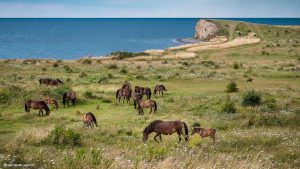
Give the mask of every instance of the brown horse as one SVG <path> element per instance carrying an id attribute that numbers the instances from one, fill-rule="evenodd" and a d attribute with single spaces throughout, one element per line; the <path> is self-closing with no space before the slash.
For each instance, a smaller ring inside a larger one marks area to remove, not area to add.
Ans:
<path id="1" fill-rule="evenodd" d="M 95 117 L 93 113 L 89 112 L 87 113 L 83 116 L 83 122 L 85 127 L 94 127 L 94 124 L 97 128 L 98 126 L 98 125 Z"/>
<path id="2" fill-rule="evenodd" d="M 135 92 L 137 93 L 141 93 L 142 95 L 146 95 L 148 100 L 152 99 L 151 98 L 151 89 L 147 87 L 145 87 L 135 86 Z"/>
<path id="3" fill-rule="evenodd" d="M 116 95 L 116 99 L 119 100 L 119 103 L 122 96 L 123 98 L 123 104 L 126 97 L 127 103 L 130 102 L 130 99 L 132 95 L 132 92 L 130 83 L 126 82 L 122 87 L 121 89 L 117 90 Z"/>
<path id="4" fill-rule="evenodd" d="M 154 114 L 157 110 L 157 105 L 156 101 L 152 100 L 145 100 L 141 99 L 138 104 L 138 114 L 140 115 L 144 114 L 143 108 L 150 108 L 150 113 L 151 115 L 153 108 L 154 110 Z"/>
<path id="5" fill-rule="evenodd" d="M 33 109 L 39 109 L 39 115 L 42 114 L 43 116 L 43 108 L 46 112 L 47 117 L 50 113 L 49 107 L 47 105 L 44 101 L 37 101 L 33 100 L 29 100 L 25 102 L 25 111 L 29 113 L 30 115 L 30 111 L 31 107 Z"/>
<path id="6" fill-rule="evenodd" d="M 154 90 L 154 95 L 156 95 L 158 91 L 158 94 L 162 94 L 163 96 L 163 92 L 166 91 L 167 91 L 164 85 L 156 85 L 155 89 Z"/>
<path id="7" fill-rule="evenodd" d="M 207 129 L 198 127 L 194 127 L 192 131 L 192 134 L 190 135 L 193 135 L 197 133 L 201 136 L 202 140 L 204 137 L 210 137 L 214 140 L 212 141 L 215 142 L 215 136 L 216 130 L 211 128 Z"/>
<path id="8" fill-rule="evenodd" d="M 58 109 L 58 101 L 56 99 L 52 98 L 46 98 L 43 100 L 47 103 L 45 104 L 51 104 L 55 105 L 55 108 Z"/>
<path id="9" fill-rule="evenodd" d="M 141 93 L 134 93 L 133 96 L 134 107 L 136 110 L 137 106 L 137 105 L 142 98 L 143 97 Z"/>
<path id="10" fill-rule="evenodd" d="M 72 103 L 72 106 L 75 106 L 76 97 L 76 93 L 73 91 L 71 91 L 67 92 L 63 94 L 63 103 L 65 108 L 66 103 L 69 108 L 69 101 L 73 102 Z"/>
<path id="11" fill-rule="evenodd" d="M 39 83 L 40 85 L 44 84 L 50 86 L 56 86 L 64 84 L 63 83 L 60 79 L 56 79 L 46 78 L 41 78 L 43 79 L 39 79 Z"/>
<path id="12" fill-rule="evenodd" d="M 162 141 L 161 134 L 166 135 L 170 135 L 176 132 L 178 134 L 179 142 L 181 142 L 181 135 L 183 135 L 183 128 L 185 133 L 184 139 L 185 137 L 185 141 L 188 141 L 189 138 L 188 133 L 188 128 L 185 122 L 179 121 L 168 121 L 156 120 L 152 122 L 144 129 L 143 134 L 143 141 L 146 141 L 148 138 L 149 134 L 152 134 L 150 133 L 155 132 L 156 134 L 154 138 L 155 141 L 158 142 L 156 138 L 157 137 L 161 138 L 160 139 L 160 141 Z"/>

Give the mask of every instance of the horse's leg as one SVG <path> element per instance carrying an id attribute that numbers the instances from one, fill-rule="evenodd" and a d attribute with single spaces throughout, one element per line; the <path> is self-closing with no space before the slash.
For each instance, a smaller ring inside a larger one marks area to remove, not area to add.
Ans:
<path id="1" fill-rule="evenodd" d="M 162 142 L 162 138 L 161 134 L 159 135 L 160 141 L 161 142 Z"/>
<path id="2" fill-rule="evenodd" d="M 162 97 L 163 95 L 163 91 L 161 91 Z"/>
<path id="3" fill-rule="evenodd" d="M 211 135 L 211 138 L 213 138 L 213 143 L 215 143 L 215 136 L 213 135 Z"/>
<path id="4" fill-rule="evenodd" d="M 181 138 L 182 140 L 181 135 L 181 131 L 177 131 L 179 142 L 180 144 L 181 142 Z"/>
<path id="5" fill-rule="evenodd" d="M 150 107 L 150 115 L 152 112 L 152 107 Z"/>
<path id="6" fill-rule="evenodd" d="M 160 133 L 158 133 L 154 136 L 154 140 L 158 143 L 159 143 L 156 138 L 158 136 L 160 136 Z"/>

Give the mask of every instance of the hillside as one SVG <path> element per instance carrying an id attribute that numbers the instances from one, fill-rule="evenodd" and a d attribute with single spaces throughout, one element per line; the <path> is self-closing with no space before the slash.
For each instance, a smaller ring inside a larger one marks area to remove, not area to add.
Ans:
<path id="1" fill-rule="evenodd" d="M 87 58 L 79 60 L 0 60 L 0 167 L 11 163 L 32 164 L 37 168 L 153 168 L 269 168 L 300 168 L 300 162 L 300 45 L 300 29 L 296 27 L 280 27 L 241 22 L 220 20 L 211 20 L 220 27 L 219 36 L 205 43 L 184 45 L 164 50 L 150 50 L 136 54 L 115 52 L 113 57 L 98 59 Z M 145 108 L 145 115 L 139 115 L 132 103 L 118 103 L 115 98 L 115 93 L 127 79 L 134 86 L 150 87 L 152 92 L 156 84 L 163 84 L 167 89 L 164 95 L 153 95 L 152 99 L 157 101 L 158 111 L 154 114 L 149 114 L 149 110 Z M 188 125 L 190 138 L 188 142 L 178 143 L 177 134 L 162 137 L 162 143 L 157 143 L 153 140 L 154 134 L 150 135 L 147 142 L 142 142 L 143 130 L 152 121 L 157 119 L 166 120 L 182 120 Z M 50 106 L 50 116 L 38 117 L 38 110 L 33 110 L 28 115 L 24 110 L 24 101 L 31 99 L 42 99 L 46 97 L 54 97 L 60 102 L 57 110 Z M 199 135 L 190 135 L 195 123 L 200 123 L 202 128 L 216 128 L 216 144 L 209 138 L 202 139 Z M 79 98 L 74 107 L 62 107 L 62 94 L 69 90 L 74 90 Z M 83 128 L 82 117 L 87 112 L 94 112 L 100 127 L 91 129 Z M 51 87 L 39 84 L 39 78 L 60 78 L 65 85 Z M 248 37 L 250 32 L 254 32 L 257 37 Z"/>

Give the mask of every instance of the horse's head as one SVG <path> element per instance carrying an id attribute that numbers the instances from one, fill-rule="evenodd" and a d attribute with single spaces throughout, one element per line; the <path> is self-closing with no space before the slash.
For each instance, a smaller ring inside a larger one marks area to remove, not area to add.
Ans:
<path id="1" fill-rule="evenodd" d="M 198 132 L 202 129 L 199 127 L 194 127 L 192 131 L 191 135 L 193 135 L 197 133 L 200 133 Z"/>
<path id="2" fill-rule="evenodd" d="M 143 134 L 143 138 L 142 139 L 144 142 L 147 141 L 149 133 L 148 133 L 144 131 Z"/>

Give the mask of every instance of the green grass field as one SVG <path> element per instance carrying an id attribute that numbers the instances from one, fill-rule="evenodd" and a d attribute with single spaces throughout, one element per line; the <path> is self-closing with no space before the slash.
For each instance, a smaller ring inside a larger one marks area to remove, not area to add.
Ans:
<path id="1" fill-rule="evenodd" d="M 241 24 L 219 21 L 223 26 L 229 24 L 238 25 L 241 32 L 253 30 L 262 38 L 261 43 L 224 49 L 201 51 L 197 52 L 197 57 L 189 59 L 164 59 L 163 55 L 174 51 L 165 51 L 160 59 L 147 61 L 126 59 L 120 60 L 98 60 L 94 59 L 70 61 L 64 60 L 0 60 L 0 168 L 8 164 L 33 164 L 35 168 L 79 168 L 224 168 L 300 168 L 300 160 L 300 29 L 296 28 Z M 158 144 L 153 140 L 154 134 L 150 136 L 147 142 L 142 142 L 142 131 L 150 122 L 157 119 L 166 120 L 180 120 L 186 122 L 191 134 L 192 124 L 198 122 L 203 127 L 217 129 L 215 145 L 210 138 L 201 139 L 198 135 L 190 136 L 189 142 L 178 143 L 177 135 L 163 136 L 163 142 Z M 115 91 L 127 80 L 133 85 L 149 87 L 153 90 L 156 84 L 164 84 L 168 90 L 164 96 L 152 96 L 159 106 L 156 114 L 149 114 L 149 110 L 145 109 L 145 115 L 141 116 L 134 108 L 132 103 L 118 103 L 115 99 Z M 37 110 L 32 110 L 30 115 L 24 112 L 24 102 L 28 99 L 43 99 L 46 95 L 59 99 L 60 107 L 56 111 L 52 106 L 50 116 L 39 117 Z M 55 129 L 67 128 L 81 136 L 76 141 L 75 136 L 71 134 L 64 139 L 71 141 L 64 144 L 55 144 L 51 132 Z M 63 108 L 61 99 L 62 93 L 71 89 L 77 93 L 78 101 L 75 107 Z M 82 117 L 85 112 L 93 112 L 96 116 L 99 127 L 92 129 L 83 128 Z M 244 106 L 242 103 L 246 93 L 251 90 L 255 90 L 261 99 L 260 104 L 256 106 Z M 64 86 L 56 87 L 39 86 L 38 80 L 44 77 L 60 78 L 65 82 Z M 237 84 L 238 91 L 231 93 L 226 92 L 226 86 L 232 81 Z M 229 102 L 234 107 L 235 113 L 224 112 L 224 105 Z M 237 36 L 229 29 L 229 35 L 233 38 Z M 73 144 L 74 139 L 77 144 Z"/>

